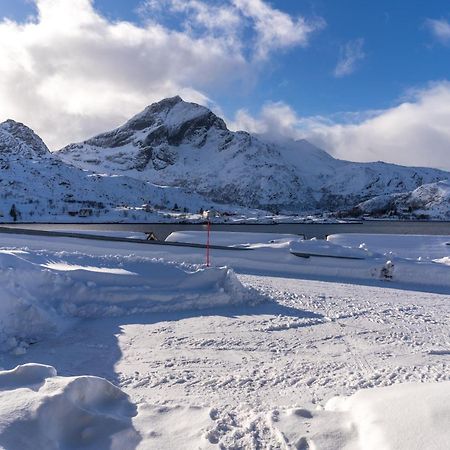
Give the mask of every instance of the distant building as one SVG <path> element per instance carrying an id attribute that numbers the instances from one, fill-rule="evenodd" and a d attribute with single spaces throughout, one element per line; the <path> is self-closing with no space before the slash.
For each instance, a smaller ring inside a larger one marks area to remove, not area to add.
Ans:
<path id="1" fill-rule="evenodd" d="M 84 208 L 80 210 L 78 214 L 79 217 L 89 217 L 93 215 L 93 210 L 90 208 Z"/>

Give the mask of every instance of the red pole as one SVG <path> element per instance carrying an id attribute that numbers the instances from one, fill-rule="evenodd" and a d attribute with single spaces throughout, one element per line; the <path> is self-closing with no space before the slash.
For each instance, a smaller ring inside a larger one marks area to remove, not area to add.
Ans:
<path id="1" fill-rule="evenodd" d="M 208 217 L 207 226 L 207 235 L 206 254 L 206 263 L 207 267 L 210 267 L 210 222 Z"/>

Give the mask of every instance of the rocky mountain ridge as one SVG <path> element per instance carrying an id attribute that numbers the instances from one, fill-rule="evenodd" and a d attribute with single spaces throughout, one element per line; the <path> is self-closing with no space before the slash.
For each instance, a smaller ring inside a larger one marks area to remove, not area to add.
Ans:
<path id="1" fill-rule="evenodd" d="M 306 141 L 290 141 L 257 136 L 241 131 L 230 131 L 223 120 L 203 106 L 185 102 L 178 96 L 151 105 L 117 129 L 99 135 L 79 144 L 72 144 L 57 152 L 50 152 L 43 141 L 31 129 L 10 119 L 0 125 L 0 221 L 11 220 L 10 210 L 15 204 L 20 219 L 30 221 L 66 221 L 75 216 L 97 221 L 161 221 L 161 211 L 184 212 L 194 215 L 203 209 L 212 209 L 245 217 L 265 217 L 265 212 L 306 215 L 311 213 L 332 212 L 375 215 L 389 215 L 393 211 L 417 211 L 422 217 L 427 214 L 433 218 L 445 218 L 449 216 L 448 198 L 444 194 L 445 180 L 450 178 L 449 173 L 433 169 L 404 167 L 380 162 L 370 163 L 357 163 L 339 160 Z M 180 220 L 193 218 L 179 215 Z"/>
<path id="2" fill-rule="evenodd" d="M 195 194 L 185 192 L 177 188 L 166 188 L 125 176 L 113 176 L 101 175 L 75 167 L 63 161 L 48 149 L 42 140 L 28 127 L 11 119 L 0 124 L 0 222 L 23 221 L 76 221 L 80 220 L 97 221 L 161 220 L 158 211 L 175 209 L 180 210 L 192 208 L 195 212 L 210 201 Z"/>
<path id="3" fill-rule="evenodd" d="M 229 130 L 224 121 L 207 108 L 193 103 L 184 102 L 180 97 L 173 97 L 151 105 L 117 129 L 101 134 L 81 143 L 68 145 L 57 153 L 63 161 L 96 172 L 124 175 L 161 185 L 176 186 L 201 195 L 216 202 L 289 213 L 301 213 L 307 211 L 332 211 L 349 208 L 377 196 L 412 191 L 420 186 L 450 178 L 450 174 L 436 169 L 405 167 L 381 162 L 359 163 L 338 160 L 306 141 L 274 141 L 241 131 L 235 132 Z"/>

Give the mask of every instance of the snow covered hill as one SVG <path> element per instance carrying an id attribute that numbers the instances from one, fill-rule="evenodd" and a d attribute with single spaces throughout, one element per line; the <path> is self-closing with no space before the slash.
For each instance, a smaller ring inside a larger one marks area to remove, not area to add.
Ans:
<path id="1" fill-rule="evenodd" d="M 84 142 L 70 145 L 57 152 L 64 161 L 95 172 L 126 175 L 153 183 L 180 187 L 207 197 L 213 201 L 275 211 L 294 212 L 318 210 L 334 210 L 355 205 L 376 196 L 413 190 L 425 183 L 433 183 L 450 177 L 449 173 L 434 169 L 404 167 L 380 162 L 370 163 L 356 163 L 338 160 L 306 141 L 275 141 L 240 131 L 234 132 L 228 130 L 224 121 L 208 109 L 193 103 L 184 102 L 179 96 L 163 100 L 150 106 L 117 129 L 94 137 Z"/>
<path id="2" fill-rule="evenodd" d="M 365 214 L 382 216 L 393 215 L 397 215 L 403 217 L 408 216 L 421 218 L 444 219 L 450 220 L 450 179 L 434 183 L 425 184 L 412 191 L 399 194 L 383 195 L 373 198 L 360 204 L 355 208 L 354 212 L 359 215 Z"/>
<path id="3" fill-rule="evenodd" d="M 41 139 L 25 125 L 9 120 L 0 125 L 0 221 L 79 221 L 162 221 L 178 214 L 177 220 L 192 219 L 203 208 L 258 217 L 264 216 L 263 210 L 288 213 L 348 210 L 359 205 L 354 211 L 371 214 L 387 208 L 427 211 L 434 205 L 430 218 L 448 218 L 448 198 L 442 192 L 443 180 L 450 179 L 449 173 L 433 169 L 404 167 L 383 163 L 357 163 L 338 160 L 306 141 L 277 140 L 228 130 L 223 120 L 205 107 L 185 102 L 178 96 L 151 105 L 118 129 L 100 135 L 79 144 L 72 144 L 52 154 Z"/>
<path id="4" fill-rule="evenodd" d="M 181 189 L 154 185 L 150 183 L 125 176 L 111 176 L 93 173 L 73 166 L 64 162 L 56 155 L 50 152 L 44 143 L 31 129 L 20 123 L 9 120 L 0 124 L 0 221 L 20 220 L 25 221 L 70 221 L 87 220 L 91 221 L 128 220 L 158 220 L 158 212 L 166 210 L 187 210 L 197 212 L 199 208 L 211 205 L 209 201 L 195 194 L 185 192 Z M 153 205 L 143 209 L 144 204 Z"/>

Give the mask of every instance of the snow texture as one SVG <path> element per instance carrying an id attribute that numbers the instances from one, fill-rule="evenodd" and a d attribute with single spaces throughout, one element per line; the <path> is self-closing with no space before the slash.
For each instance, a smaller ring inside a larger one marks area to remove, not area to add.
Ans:
<path id="1" fill-rule="evenodd" d="M 349 398 L 336 398 L 329 401 L 325 407 L 327 411 L 344 412 L 348 417 L 347 428 L 356 428 L 359 447 L 369 450 L 390 449 L 398 449 L 419 450 L 427 448 L 436 450 L 448 448 L 450 441 L 450 427 L 445 425 L 450 423 L 450 381 L 441 383 L 421 384 L 408 383 L 372 390 L 361 390 Z"/>
<path id="2" fill-rule="evenodd" d="M 431 293 L 438 285 L 433 268 L 442 271 L 441 289 L 448 288 L 449 266 L 432 260 L 444 258 L 442 244 L 447 237 L 423 237 L 397 243 L 398 256 L 385 254 L 383 236 L 336 237 L 342 242 L 294 241 L 267 242 L 265 235 L 254 239 L 250 250 L 213 251 L 214 264 L 230 263 L 238 274 L 231 277 L 232 290 L 226 290 L 227 269 L 196 271 L 194 264 L 205 258 L 203 249 L 33 236 L 1 235 L 1 273 L 5 310 L 0 312 L 4 324 L 17 313 L 29 312 L 24 321 L 31 329 L 38 305 L 43 328 L 52 323 L 58 329 L 39 341 L 21 340 L 12 351 L 0 353 L 0 420 L 0 447 L 28 449 L 88 448 L 120 450 L 175 449 L 274 449 L 393 450 L 447 450 L 449 411 L 449 292 Z M 368 256 L 362 260 L 344 260 L 331 257 L 299 258 L 289 253 L 292 246 L 307 245 L 308 250 L 361 251 Z M 203 309 L 166 309 L 174 294 L 185 300 L 202 299 Z M 393 260 L 393 279 L 371 278 L 367 268 L 383 265 Z M 181 267 L 161 261 L 190 261 Z M 234 242 L 245 243 L 247 236 L 234 235 Z M 137 299 L 133 295 L 145 288 L 146 297 Z M 6 309 L 12 304 L 25 307 L 16 311 Z M 130 281 L 137 280 L 137 291 L 130 288 Z M 424 261 L 408 257 L 420 253 Z M 409 267 L 409 279 L 401 271 Z M 20 303 L 11 303 L 10 293 Z M 224 299 L 221 308 L 214 299 Z M 100 294 L 92 300 L 91 292 Z"/>
<path id="3" fill-rule="evenodd" d="M 71 450 L 85 449 L 90 450 L 114 450 L 134 448 L 141 438 L 132 425 L 132 417 L 136 415 L 136 406 L 131 403 L 128 396 L 105 379 L 90 376 L 72 377 L 58 377 L 55 369 L 50 366 L 30 363 L 18 366 L 14 369 L 7 371 L 0 371 L 0 447 L 6 449 L 35 450 L 39 449 L 52 450 L 66 449 Z"/>
<path id="4" fill-rule="evenodd" d="M 265 245 L 273 247 L 273 244 L 281 244 L 290 242 L 301 238 L 300 236 L 291 234 L 263 233 L 241 232 L 232 232 L 210 231 L 210 245 L 222 245 L 227 246 L 253 248 L 265 246 Z M 206 233 L 201 231 L 178 231 L 170 234 L 165 240 L 169 242 L 176 242 L 202 244 L 206 244 Z"/>
<path id="5" fill-rule="evenodd" d="M 254 291 L 241 285 L 232 270 L 225 268 L 201 268 L 197 266 L 179 265 L 156 259 L 131 256 L 124 257 L 114 256 L 95 257 L 78 253 L 23 250 L 16 251 L 0 250 L 0 282 L 2 286 L 2 301 L 0 305 L 0 350 L 21 353 L 25 351 L 29 344 L 39 341 L 63 330 L 72 323 L 74 318 L 93 318 L 196 309 L 260 301 L 261 297 Z"/>

